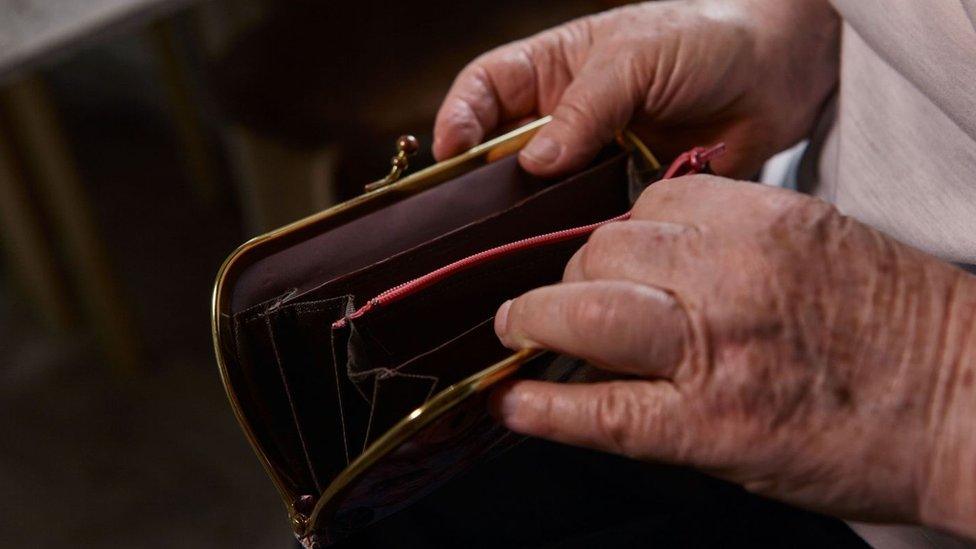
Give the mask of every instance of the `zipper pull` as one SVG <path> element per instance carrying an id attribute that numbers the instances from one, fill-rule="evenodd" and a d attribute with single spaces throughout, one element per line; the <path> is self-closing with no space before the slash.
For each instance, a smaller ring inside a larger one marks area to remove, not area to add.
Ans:
<path id="1" fill-rule="evenodd" d="M 711 147 L 696 147 L 680 155 L 671 165 L 662 178 L 664 180 L 686 175 L 701 173 L 708 170 L 710 161 L 722 155 L 726 152 L 726 147 L 725 143 L 720 143 Z"/>

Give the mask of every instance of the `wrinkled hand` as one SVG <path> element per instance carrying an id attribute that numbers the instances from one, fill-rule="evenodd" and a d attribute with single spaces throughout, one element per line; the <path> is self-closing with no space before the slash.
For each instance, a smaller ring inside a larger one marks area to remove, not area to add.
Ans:
<path id="1" fill-rule="evenodd" d="M 837 18 L 826 0 L 703 0 L 638 4 L 581 19 L 489 52 L 472 62 L 459 75 L 441 107 L 435 125 L 434 155 L 441 160 L 475 145 L 497 129 L 523 119 L 551 113 L 555 119 L 521 152 L 520 161 L 525 169 L 542 176 L 555 176 L 582 167 L 620 130 L 630 125 L 661 158 L 670 158 L 693 146 L 726 141 L 731 152 L 713 165 L 718 174 L 742 176 L 755 175 L 764 160 L 807 134 L 819 109 L 837 78 Z"/>
<path id="2" fill-rule="evenodd" d="M 971 535 L 976 533 L 976 395 L 974 388 L 975 278 L 846 217 L 822 201 L 788 191 L 706 176 L 694 176 L 653 184 L 636 203 L 631 220 L 600 227 L 566 267 L 564 283 L 534 290 L 500 307 L 495 330 L 509 348 L 549 348 L 583 358 L 626 377 L 620 381 L 566 385 L 524 381 L 499 390 L 493 397 L 494 411 L 509 428 L 522 433 L 645 459 L 692 465 L 777 499 L 848 517 L 921 521 Z"/>

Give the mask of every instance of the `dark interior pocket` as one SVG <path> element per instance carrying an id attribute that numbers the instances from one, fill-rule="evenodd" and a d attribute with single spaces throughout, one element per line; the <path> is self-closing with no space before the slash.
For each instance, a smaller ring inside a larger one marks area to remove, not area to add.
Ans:
<path id="1" fill-rule="evenodd" d="M 283 306 L 267 316 L 274 338 L 277 364 L 307 463 L 319 492 L 347 465 L 351 458 L 346 423 L 359 424 L 368 412 L 364 402 L 359 398 L 344 372 L 340 374 L 333 361 L 331 338 L 326 327 L 344 312 L 350 298 L 342 297 L 323 301 Z"/>
<path id="2" fill-rule="evenodd" d="M 391 369 L 382 369 L 357 375 L 355 381 L 372 389 L 372 409 L 366 440 L 366 446 L 428 400 L 436 393 L 501 360 L 511 353 L 500 344 L 494 333 L 492 317 L 454 338 Z"/>
<path id="3" fill-rule="evenodd" d="M 550 182 L 535 177 L 519 168 L 517 159 L 513 156 L 489 164 L 455 178 L 426 191 L 404 199 L 269 255 L 250 265 L 239 274 L 231 296 L 232 310 L 236 312 L 280 294 L 287 288 L 296 288 L 303 292 L 331 279 L 371 264 L 436 237 L 456 228 L 509 207 L 549 186 Z"/>
<path id="4" fill-rule="evenodd" d="M 241 400 L 254 432 L 272 463 L 286 478 L 295 494 L 319 494 L 348 463 L 358 455 L 370 410 L 369 403 L 351 382 L 343 369 L 336 369 L 330 324 L 347 312 L 351 297 L 343 296 L 327 300 L 286 304 L 276 303 L 239 314 L 235 321 L 238 336 L 239 386 L 246 387 L 250 396 Z"/>
<path id="5" fill-rule="evenodd" d="M 447 233 L 413 248 L 321 285 L 292 299 L 328 298 L 337 295 L 349 294 L 361 299 L 370 297 L 395 285 L 419 276 L 439 267 L 483 250 L 532 236 L 602 221 L 623 213 L 629 209 L 629 196 L 626 182 L 627 156 L 622 153 L 606 159 L 585 171 L 552 185 L 502 211 Z"/>
<path id="6" fill-rule="evenodd" d="M 268 327 L 266 316 L 261 311 L 245 316 L 238 315 L 235 321 L 235 334 L 237 341 L 237 353 L 239 380 L 235 385 L 240 393 L 239 399 L 253 431 L 269 459 L 296 494 L 311 493 L 316 486 L 307 465 L 297 427 L 293 420 L 290 406 L 281 376 L 277 369 L 272 334 Z"/>
<path id="7" fill-rule="evenodd" d="M 458 336 L 494 314 L 500 304 L 529 290 L 560 281 L 566 261 L 586 241 L 584 236 L 549 245 L 521 250 L 459 273 L 396 301 L 373 309 L 363 316 L 348 321 L 348 368 L 351 375 L 375 369 L 392 369 L 416 356 Z"/>

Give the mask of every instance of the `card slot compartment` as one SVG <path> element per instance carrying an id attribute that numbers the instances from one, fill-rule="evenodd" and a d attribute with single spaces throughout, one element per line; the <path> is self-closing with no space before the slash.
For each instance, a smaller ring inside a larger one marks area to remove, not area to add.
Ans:
<path id="1" fill-rule="evenodd" d="M 294 304 L 277 308 L 262 315 L 268 327 L 276 363 L 308 469 L 319 493 L 352 459 L 348 442 L 347 423 L 355 420 L 357 413 L 355 405 L 346 402 L 348 395 L 344 396 L 344 376 L 340 376 L 334 362 L 331 337 L 322 328 L 334 318 L 342 315 L 351 299 L 347 296 L 317 302 Z"/>
<path id="2" fill-rule="evenodd" d="M 234 373 L 239 401 L 258 442 L 274 468 L 278 471 L 293 492 L 297 494 L 306 494 L 315 492 L 315 482 L 302 454 L 297 427 L 292 419 L 286 393 L 278 372 L 265 366 L 274 362 L 269 335 L 265 326 L 263 313 L 244 317 L 235 317 L 234 327 L 237 362 L 240 366 Z"/>
<path id="3" fill-rule="evenodd" d="M 309 449 L 302 427 L 298 420 L 298 412 L 296 408 L 295 402 L 284 367 L 282 363 L 271 320 L 270 315 L 263 315 L 262 320 L 268 334 L 270 345 L 275 361 L 281 381 L 284 392 L 291 414 L 295 427 L 295 431 L 300 446 L 307 470 L 316 489 L 317 494 L 322 492 L 322 484 L 317 475 L 310 456 Z"/>

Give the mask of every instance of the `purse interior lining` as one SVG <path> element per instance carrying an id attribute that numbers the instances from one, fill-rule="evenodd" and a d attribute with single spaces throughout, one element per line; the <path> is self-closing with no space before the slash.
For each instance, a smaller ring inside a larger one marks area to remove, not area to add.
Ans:
<path id="1" fill-rule="evenodd" d="M 470 172 L 422 193 L 412 196 L 257 261 L 241 272 L 232 290 L 230 311 L 237 313 L 291 289 L 301 292 L 339 276 L 359 269 L 442 235 L 447 232 L 508 208 L 550 186 L 551 182 L 532 176 L 519 168 L 515 157 L 508 157 Z"/>
<path id="2" fill-rule="evenodd" d="M 505 258 L 451 278 L 341 331 L 332 331 L 331 323 L 346 315 L 360 301 L 390 287 L 485 248 L 541 233 L 592 223 L 629 210 L 627 155 L 618 153 L 573 177 L 544 187 L 518 169 L 514 158 L 503 160 L 399 203 L 426 196 L 398 213 L 391 224 L 372 214 L 261 261 L 235 285 L 234 295 L 239 311 L 234 316 L 240 377 L 250 397 L 241 399 L 245 414 L 272 461 L 294 485 L 295 493 L 316 495 L 373 440 L 433 394 L 507 356 L 508 352 L 494 339 L 491 318 L 500 302 L 531 288 L 559 281 L 566 261 L 585 239 L 579 239 Z M 411 226 L 410 234 L 396 234 L 394 227 Z M 418 218 L 439 220 L 418 228 Z M 274 298 L 287 288 L 298 288 L 282 298 Z M 274 280 L 276 292 L 259 280 Z M 247 301 L 264 297 L 267 301 L 256 306 Z M 487 205 L 478 196 L 483 189 L 489 197 Z M 352 234 L 354 226 L 366 232 Z M 362 345 L 362 337 L 373 339 Z"/>

